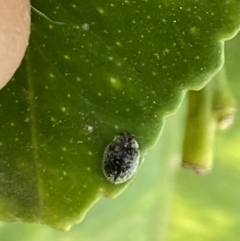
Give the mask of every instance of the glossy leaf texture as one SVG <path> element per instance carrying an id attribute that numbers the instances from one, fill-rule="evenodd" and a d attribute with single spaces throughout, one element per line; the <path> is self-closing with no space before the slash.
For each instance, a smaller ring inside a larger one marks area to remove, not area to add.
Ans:
<path id="1" fill-rule="evenodd" d="M 1 220 L 44 223 L 58 229 L 66 230 L 82 219 L 87 211 L 101 196 L 114 197 L 120 194 L 128 184 L 115 185 L 107 181 L 102 172 L 102 159 L 105 147 L 111 142 L 114 136 L 122 132 L 129 132 L 135 136 L 140 145 L 142 158 L 153 147 L 161 133 L 165 116 L 173 112 L 180 104 L 187 89 L 198 89 L 204 86 L 223 64 L 223 41 L 234 36 L 239 28 L 240 0 L 198 1 L 118 1 L 84 1 L 74 0 L 70 2 L 53 0 L 46 1 L 34 0 L 31 5 L 43 14 L 32 13 L 32 32 L 29 47 L 21 66 L 11 82 L 0 93 L 0 200 Z"/>

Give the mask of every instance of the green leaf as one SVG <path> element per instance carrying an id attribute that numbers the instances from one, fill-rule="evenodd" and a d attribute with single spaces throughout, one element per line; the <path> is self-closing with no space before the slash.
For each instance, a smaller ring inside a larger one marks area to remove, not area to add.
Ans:
<path id="1" fill-rule="evenodd" d="M 80 1 L 62 2 L 54 0 L 46 2 L 36 0 L 31 3 L 36 9 L 44 13 L 50 20 L 34 13 L 32 15 L 32 32 L 29 47 L 23 62 L 10 84 L 0 92 L 0 201 L 1 219 L 7 221 L 37 222 L 47 224 L 58 229 L 66 229 L 83 218 L 88 209 L 97 201 L 100 196 L 115 197 L 121 193 L 130 182 L 119 185 L 110 184 L 104 177 L 101 166 L 104 149 L 112 140 L 116 134 L 127 131 L 134 134 L 140 145 L 142 158 L 153 147 L 161 133 L 165 116 L 173 112 L 180 105 L 186 90 L 202 88 L 221 67 L 223 62 L 223 40 L 233 37 L 239 27 L 240 1 L 228 1 L 143 1 Z"/>

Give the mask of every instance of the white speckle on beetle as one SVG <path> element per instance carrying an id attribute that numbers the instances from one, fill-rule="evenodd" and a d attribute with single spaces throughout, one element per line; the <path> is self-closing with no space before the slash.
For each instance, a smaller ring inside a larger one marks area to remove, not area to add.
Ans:
<path id="1" fill-rule="evenodd" d="M 71 58 L 67 55 L 64 55 L 64 58 L 68 60 Z"/>
<path id="2" fill-rule="evenodd" d="M 90 155 L 94 154 L 90 151 L 88 153 L 88 155 L 92 156 Z"/>
<path id="3" fill-rule="evenodd" d="M 112 142 L 107 146 L 104 153 L 102 166 L 104 174 L 109 181 L 115 184 L 119 184 L 125 182 L 131 178 L 135 173 L 139 163 L 140 158 L 140 154 L 139 145 L 135 138 L 132 134 L 126 133 L 122 133 L 114 138 Z"/>
<path id="4" fill-rule="evenodd" d="M 61 109 L 62 112 L 65 112 L 66 110 L 65 106 L 64 108 L 63 106 Z"/>

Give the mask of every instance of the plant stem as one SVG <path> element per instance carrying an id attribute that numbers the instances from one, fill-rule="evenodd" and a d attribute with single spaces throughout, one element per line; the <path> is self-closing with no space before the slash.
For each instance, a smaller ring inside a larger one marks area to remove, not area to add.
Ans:
<path id="1" fill-rule="evenodd" d="M 217 122 L 218 122 L 218 127 L 221 129 L 225 129 L 230 126 L 233 122 L 235 117 L 236 109 L 236 102 L 229 85 L 226 74 L 225 69 L 226 68 L 222 68 L 222 69 L 217 75 L 213 82 L 212 80 L 213 90 L 213 110 L 215 114 Z"/>
<path id="2" fill-rule="evenodd" d="M 205 173 L 211 170 L 213 161 L 213 144 L 216 127 L 217 125 L 220 129 L 224 129 L 233 123 L 236 111 L 235 100 L 229 86 L 224 67 L 209 84 L 207 84 L 201 91 L 189 91 L 188 96 L 188 113 L 183 148 L 183 153 L 182 166 L 198 173 Z"/>
<path id="3" fill-rule="evenodd" d="M 183 160 L 182 164 L 184 168 L 188 168 L 198 173 L 205 173 L 211 170 L 212 166 L 213 146 L 213 142 L 215 131 L 216 124 L 215 119 L 212 112 L 212 86 L 209 84 L 199 91 L 189 91 L 188 96 L 189 106 L 185 133 L 183 151 Z"/>

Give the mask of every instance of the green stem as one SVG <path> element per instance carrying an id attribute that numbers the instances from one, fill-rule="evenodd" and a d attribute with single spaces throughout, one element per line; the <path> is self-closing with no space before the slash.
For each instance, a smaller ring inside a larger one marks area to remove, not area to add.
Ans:
<path id="1" fill-rule="evenodd" d="M 213 87 L 213 110 L 215 114 L 218 125 L 220 129 L 224 129 L 231 125 L 233 122 L 235 117 L 236 109 L 236 102 L 229 85 L 226 74 L 225 69 L 226 68 L 222 68 L 222 69 L 217 75 L 212 83 Z"/>
<path id="2" fill-rule="evenodd" d="M 188 96 L 188 112 L 183 149 L 183 159 L 182 163 L 183 167 L 188 168 L 198 173 L 205 173 L 211 170 L 213 161 L 213 144 L 216 126 L 218 125 L 219 129 L 224 129 L 233 123 L 236 111 L 235 100 L 228 84 L 224 67 L 209 84 L 199 91 L 189 91 Z"/>
<path id="3" fill-rule="evenodd" d="M 213 143 L 215 131 L 216 124 L 214 116 L 212 112 L 212 86 L 209 84 L 199 91 L 189 91 L 188 96 L 189 106 L 185 133 L 183 151 L 183 161 L 182 163 L 183 167 L 190 169 L 198 173 L 205 173 L 211 170 L 212 166 L 213 152 Z"/>

